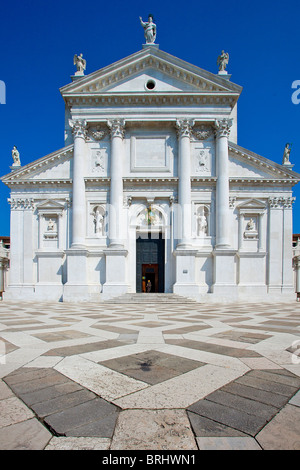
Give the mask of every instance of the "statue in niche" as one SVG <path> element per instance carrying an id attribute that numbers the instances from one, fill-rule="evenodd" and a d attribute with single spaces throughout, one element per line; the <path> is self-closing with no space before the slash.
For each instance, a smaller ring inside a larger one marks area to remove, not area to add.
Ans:
<path id="1" fill-rule="evenodd" d="M 21 165 L 20 160 L 20 156 L 19 151 L 18 151 L 16 146 L 14 146 L 12 150 L 12 153 L 13 163 L 14 161 L 13 166 L 19 166 Z"/>
<path id="2" fill-rule="evenodd" d="M 141 24 L 144 29 L 144 33 L 146 41 L 146 44 L 154 44 L 156 37 L 156 26 L 154 22 L 153 21 L 153 17 L 150 13 L 148 16 L 148 22 L 143 22 L 141 17 L 139 17 L 140 21 Z"/>
<path id="3" fill-rule="evenodd" d="M 204 234 L 202 235 L 207 235 L 207 228 L 208 224 L 207 223 L 207 219 L 205 215 L 199 215 L 198 218 L 198 235 Z"/>
<path id="4" fill-rule="evenodd" d="M 208 233 L 207 211 L 207 210 L 208 209 L 203 206 L 200 206 L 197 212 L 197 236 L 206 236 Z"/>
<path id="5" fill-rule="evenodd" d="M 217 60 L 217 64 L 219 68 L 219 71 L 224 72 L 229 62 L 229 54 L 224 52 L 224 50 L 223 49 L 221 55 L 219 55 Z"/>
<path id="6" fill-rule="evenodd" d="M 284 150 L 283 159 L 282 164 L 290 164 L 290 160 L 291 144 L 289 143 L 287 143 Z"/>
<path id="7" fill-rule="evenodd" d="M 75 53 L 73 60 L 75 66 L 76 64 L 77 70 L 77 74 L 83 75 L 86 68 L 86 61 L 87 60 L 83 59 L 83 55 L 82 52 L 79 56 L 76 54 Z"/>
<path id="8" fill-rule="evenodd" d="M 104 218 L 98 207 L 96 207 L 94 218 L 95 229 L 95 233 L 98 234 L 102 235 L 103 234 L 104 224 Z"/>
<path id="9" fill-rule="evenodd" d="M 51 218 L 48 223 L 47 230 L 48 231 L 54 231 L 55 225 L 53 220 Z"/>
<path id="10" fill-rule="evenodd" d="M 255 228 L 253 219 L 251 218 L 249 222 L 247 223 L 246 230 L 253 231 L 254 229 Z"/>

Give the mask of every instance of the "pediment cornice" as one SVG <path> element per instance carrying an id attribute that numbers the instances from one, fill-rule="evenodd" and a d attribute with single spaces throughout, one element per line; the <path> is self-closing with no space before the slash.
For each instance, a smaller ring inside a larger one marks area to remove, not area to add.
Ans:
<path id="1" fill-rule="evenodd" d="M 274 184 L 279 182 L 283 184 L 290 184 L 294 185 L 300 181 L 300 174 L 288 169 L 285 167 L 240 146 L 229 141 L 229 156 L 238 156 L 243 160 L 248 161 L 258 168 L 263 169 L 270 173 L 270 177 L 261 178 L 249 177 L 231 177 L 229 182 L 242 183 L 251 183 L 264 182 L 268 184 L 270 183 Z"/>
<path id="2" fill-rule="evenodd" d="M 95 95 L 107 94 L 105 89 L 150 69 L 154 69 L 172 78 L 191 85 L 191 88 L 195 93 L 200 92 L 210 95 L 217 93 L 240 95 L 243 88 L 217 75 L 200 68 L 182 60 L 158 49 L 145 48 L 145 49 L 123 59 L 77 80 L 61 88 L 60 90 L 65 100 L 69 101 L 71 97 L 75 97 L 84 96 L 90 98 Z M 175 94 L 180 95 L 183 91 L 179 91 Z M 114 95 L 123 94 L 115 91 Z M 159 92 L 155 93 L 165 95 L 165 93 Z M 145 93 L 146 97 L 150 93 Z M 131 95 L 136 94 L 132 91 Z"/>
<path id="3" fill-rule="evenodd" d="M 42 171 L 48 168 L 49 164 L 53 164 L 64 161 L 66 159 L 71 157 L 73 153 L 73 149 L 74 145 L 72 144 L 65 147 L 32 162 L 8 174 L 1 177 L 2 182 L 8 186 L 24 184 L 64 184 L 69 183 L 72 181 L 66 178 L 54 179 L 49 180 L 47 179 L 39 178 L 34 180 L 30 177 L 38 171 Z"/>

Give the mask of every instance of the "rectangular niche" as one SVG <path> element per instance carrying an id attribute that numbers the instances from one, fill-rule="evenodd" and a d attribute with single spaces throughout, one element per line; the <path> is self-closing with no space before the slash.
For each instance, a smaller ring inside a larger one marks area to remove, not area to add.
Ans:
<path id="1" fill-rule="evenodd" d="M 169 154 L 170 150 L 168 146 L 168 136 L 156 135 L 149 136 L 131 136 L 130 146 L 131 170 L 133 172 L 170 172 L 170 156 Z"/>

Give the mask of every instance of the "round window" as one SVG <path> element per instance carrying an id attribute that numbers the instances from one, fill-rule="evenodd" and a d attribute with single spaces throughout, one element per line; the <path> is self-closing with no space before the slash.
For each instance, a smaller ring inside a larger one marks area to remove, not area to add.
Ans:
<path id="1" fill-rule="evenodd" d="M 156 84 L 154 80 L 151 79 L 147 81 L 146 84 L 146 88 L 149 90 L 153 90 L 155 88 Z"/>

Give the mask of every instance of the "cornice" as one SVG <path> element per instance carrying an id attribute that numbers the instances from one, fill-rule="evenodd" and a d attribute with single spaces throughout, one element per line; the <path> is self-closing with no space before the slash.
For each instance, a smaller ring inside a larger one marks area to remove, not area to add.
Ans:
<path id="1" fill-rule="evenodd" d="M 96 106 L 155 106 L 159 105 L 168 106 L 186 106 L 190 105 L 209 106 L 215 105 L 224 106 L 226 105 L 232 107 L 236 104 L 239 94 L 234 92 L 194 92 L 166 92 L 146 93 L 142 92 L 110 93 L 76 93 L 65 94 L 64 97 L 70 107 L 93 105 Z"/>

